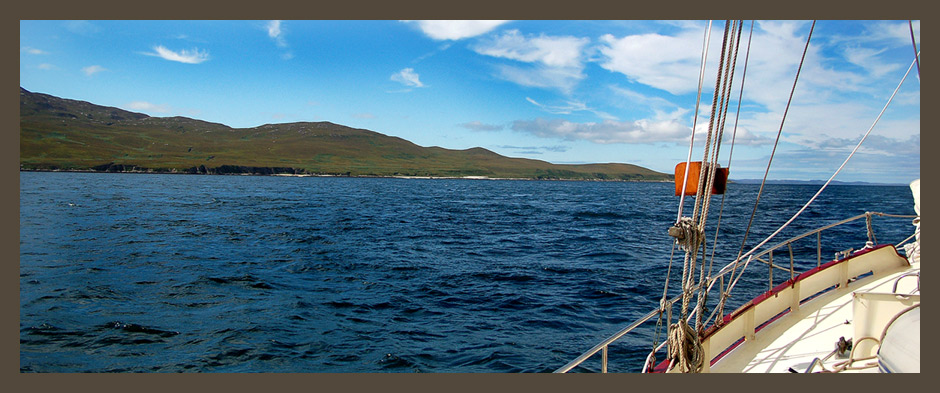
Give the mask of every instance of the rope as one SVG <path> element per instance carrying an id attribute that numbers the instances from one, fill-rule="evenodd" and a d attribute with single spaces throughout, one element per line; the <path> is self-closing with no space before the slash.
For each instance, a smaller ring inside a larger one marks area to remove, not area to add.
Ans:
<path id="1" fill-rule="evenodd" d="M 693 125 L 691 130 L 690 145 L 685 170 L 683 182 L 683 186 L 681 190 L 677 217 L 676 221 L 678 222 L 682 215 L 685 193 L 684 191 L 687 184 L 689 172 L 689 166 L 692 154 L 694 142 L 695 130 L 697 123 L 699 109 L 706 62 L 708 44 L 712 22 L 709 21 L 705 31 L 705 36 L 703 41 L 702 58 L 700 69 L 698 90 L 695 109 L 693 117 Z"/>
<path id="2" fill-rule="evenodd" d="M 703 193 L 707 199 L 711 194 L 710 189 L 705 193 L 705 176 L 708 168 L 709 156 L 715 124 L 715 114 L 718 108 L 719 90 L 722 82 L 721 73 L 724 66 L 726 46 L 728 39 L 728 31 L 730 23 L 726 20 L 722 43 L 721 54 L 719 60 L 718 70 L 710 115 L 708 130 L 706 134 L 706 138 L 701 169 L 699 175 L 698 185 L 696 195 L 696 202 L 694 206 L 692 217 L 694 221 L 698 216 L 699 209 L 702 205 L 702 199 Z"/>
<path id="3" fill-rule="evenodd" d="M 707 184 L 704 189 L 705 194 L 700 221 L 700 226 L 703 232 L 708 216 L 712 197 L 711 192 L 713 188 L 718 168 L 718 159 L 730 102 L 730 97 L 740 38 L 740 30 L 744 22 L 738 24 L 738 29 L 732 28 L 730 38 L 727 42 L 727 52 L 728 60 L 725 64 L 724 77 L 722 81 L 722 88 L 720 104 L 715 121 L 717 133 L 715 141 L 715 147 L 710 159 Z M 696 319 L 696 329 L 701 329 L 705 305 L 707 301 L 707 291 L 698 291 Z M 705 243 L 703 240 L 702 253 L 702 265 L 699 278 L 699 286 L 701 287 L 711 274 L 711 265 L 707 274 L 705 269 L 706 259 Z M 725 26 L 734 25 L 731 20 Z M 716 229 L 716 244 L 717 242 L 717 227 Z M 730 49 L 734 44 L 734 51 Z"/>
<path id="4" fill-rule="evenodd" d="M 877 244 L 877 240 L 875 236 L 874 231 L 872 224 L 872 218 L 873 212 L 866 212 L 866 228 L 867 232 L 868 240 L 866 247 L 873 246 Z"/>
<path id="5" fill-rule="evenodd" d="M 831 372 L 837 373 L 846 370 L 860 370 L 870 368 L 877 367 L 877 363 L 869 363 L 863 366 L 853 366 L 854 362 L 873 359 L 877 357 L 877 355 L 856 359 L 854 356 L 859 343 L 865 340 L 870 340 L 880 347 L 883 343 L 888 330 L 894 322 L 904 314 L 913 309 L 920 307 L 920 303 L 917 303 L 902 310 L 893 316 L 886 324 L 879 339 L 877 338 L 868 336 L 858 339 L 854 344 L 850 353 L 849 358 L 845 361 L 835 364 L 834 368 Z"/>
<path id="6" fill-rule="evenodd" d="M 700 220 L 702 227 L 706 221 L 711 199 L 711 191 L 714 185 L 715 173 L 717 169 L 717 159 L 723 134 L 724 119 L 726 118 L 729 87 L 729 74 L 733 63 L 730 58 L 733 57 L 732 51 L 728 50 L 729 61 L 724 63 L 725 71 L 724 78 L 721 78 L 721 68 L 724 61 L 727 47 L 728 37 L 728 28 L 731 22 L 726 22 L 725 33 L 722 52 L 722 60 L 719 65 L 718 77 L 715 79 L 721 82 L 721 93 L 717 113 L 713 103 L 712 118 L 709 124 L 710 129 L 708 136 L 711 137 L 713 132 L 712 127 L 718 134 L 715 140 L 715 148 L 710 156 L 708 151 L 710 147 L 706 142 L 706 150 L 702 162 L 710 164 L 700 172 L 700 185 L 705 183 L 705 187 L 700 187 L 700 191 L 704 194 L 704 200 L 702 203 L 702 217 Z M 719 99 L 718 84 L 716 81 L 715 101 Z M 735 32 L 732 29 L 730 41 L 734 41 Z M 707 179 L 705 182 L 701 181 Z"/>
<path id="7" fill-rule="evenodd" d="M 744 83 L 746 79 L 749 54 L 754 22 L 752 21 L 750 27 L 749 37 L 746 51 L 746 55 L 743 68 L 735 118 L 728 160 L 726 167 L 730 168 L 732 160 L 736 137 L 737 126 L 739 118 L 744 87 Z M 720 317 L 715 321 L 720 323 L 726 300 L 731 295 L 722 288 L 722 293 L 715 311 Z M 721 200 L 718 219 L 715 231 L 715 239 L 713 244 L 717 244 L 718 235 L 721 225 L 721 219 L 723 216 L 723 209 L 726 194 L 723 194 Z M 709 277 L 711 274 L 711 269 L 717 247 L 713 247 L 709 265 Z M 743 20 L 739 28 L 743 27 Z M 730 277 L 734 277 L 733 270 Z M 740 42 L 740 33 L 737 38 Z M 721 285 L 724 286 L 724 280 Z"/>
<path id="8" fill-rule="evenodd" d="M 704 364 L 704 352 L 697 331 L 692 328 L 684 319 L 680 319 L 677 323 L 670 326 L 668 340 L 668 358 L 670 361 L 670 369 L 678 366 L 680 371 L 687 373 L 689 372 L 696 373 L 700 372 Z"/>
<path id="9" fill-rule="evenodd" d="M 686 317 L 689 303 L 693 294 L 690 289 L 695 276 L 698 246 L 703 243 L 705 220 L 708 216 L 703 212 L 702 217 L 698 216 L 700 209 L 704 209 L 708 205 L 704 202 L 711 198 L 711 190 L 706 188 L 706 172 L 713 177 L 714 171 L 709 169 L 709 153 L 716 127 L 715 115 L 718 108 L 718 101 L 723 80 L 721 76 L 725 63 L 729 33 L 730 21 L 726 21 L 723 36 L 712 106 L 706 138 L 701 169 L 699 175 L 698 184 L 693 212 L 691 220 L 694 224 L 696 233 L 686 240 L 686 254 L 684 263 L 683 286 L 683 295 L 682 318 Z M 680 228 L 683 232 L 687 232 L 682 226 L 686 218 L 680 218 Z"/>
<path id="10" fill-rule="evenodd" d="M 854 343 L 848 359 L 842 362 L 836 363 L 832 371 L 828 371 L 823 368 L 824 372 L 838 373 L 847 370 L 860 370 L 870 368 L 877 367 L 877 363 L 870 363 L 864 366 L 858 367 L 852 366 L 853 363 L 857 361 L 870 360 L 875 358 L 878 356 L 872 356 L 856 359 L 854 357 L 855 351 L 859 343 L 866 340 L 870 340 L 875 341 L 877 345 L 881 346 L 881 341 L 873 337 L 867 336 L 859 339 Z"/>
<path id="11" fill-rule="evenodd" d="M 702 242 L 705 234 L 694 223 L 692 219 L 688 217 L 682 217 L 679 222 L 674 227 L 670 228 L 670 235 L 676 238 L 675 244 L 677 244 L 681 250 L 688 252 L 695 250 Z"/>
<path id="12" fill-rule="evenodd" d="M 676 238 L 675 244 L 686 252 L 683 264 L 681 316 L 676 324 L 670 325 L 668 337 L 670 370 L 679 365 L 681 372 L 700 372 L 705 361 L 698 330 L 701 324 L 704 299 L 702 290 L 705 279 L 705 238 L 704 233 L 717 164 L 717 157 L 720 146 L 720 136 L 724 118 L 727 112 L 728 95 L 730 91 L 728 80 L 732 65 L 732 59 L 737 53 L 731 49 L 737 35 L 731 27 L 733 21 L 727 20 L 725 25 L 710 118 L 705 143 L 692 217 L 682 217 L 681 212 L 682 203 L 680 198 L 680 212 L 675 225 L 669 230 L 669 234 Z M 690 303 L 696 292 L 698 296 L 694 313 L 696 317 L 696 329 L 688 325 Z M 699 273 L 697 286 L 695 281 L 699 247 L 702 247 L 702 267 Z M 689 164 L 686 168 L 686 179 L 688 175 Z M 712 152 L 713 139 L 715 144 L 714 152 Z"/>
<path id="13" fill-rule="evenodd" d="M 700 104 L 708 47 L 712 22 L 708 21 L 704 33 L 702 49 L 702 56 L 699 75 L 698 90 L 690 138 L 690 143 L 683 181 L 682 191 L 680 197 L 676 222 L 676 226 L 669 229 L 670 233 L 673 237 L 678 237 L 683 230 L 677 228 L 681 220 L 685 194 L 684 190 L 687 184 L 694 142 L 695 132 Z M 668 297 L 668 288 L 674 256 L 675 248 L 678 243 L 674 242 L 668 266 L 666 281 L 664 285 L 663 295 L 659 315 L 657 322 L 656 336 L 652 345 L 651 356 L 656 350 L 656 345 L 661 331 L 664 307 Z M 684 262 L 683 271 L 683 277 L 687 272 L 688 266 Z"/>

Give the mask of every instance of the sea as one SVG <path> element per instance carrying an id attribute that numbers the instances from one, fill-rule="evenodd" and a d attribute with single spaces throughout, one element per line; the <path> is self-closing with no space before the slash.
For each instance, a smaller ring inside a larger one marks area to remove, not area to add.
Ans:
<path id="1" fill-rule="evenodd" d="M 659 305 L 662 296 L 676 294 L 684 256 L 666 232 L 677 219 L 679 202 L 672 183 L 565 181 L 245 176 L 46 172 L 20 172 L 19 281 L 19 371 L 26 373 L 201 373 L 546 373 L 558 368 Z M 725 194 L 712 196 L 709 209 L 706 254 L 715 271 L 777 229 L 820 188 L 816 185 L 767 184 L 755 209 L 759 185 L 730 183 Z M 832 185 L 775 240 L 869 211 L 914 215 L 911 191 L 905 186 Z M 638 372 L 654 343 L 665 338 L 655 319 L 610 347 L 609 372 Z M 822 233 L 822 262 L 846 248 L 862 248 L 868 239 L 864 219 Z M 876 243 L 897 243 L 914 233 L 910 218 L 874 217 Z M 732 300 L 740 303 L 769 288 L 766 264 L 744 277 Z M 797 269 L 817 266 L 816 235 L 793 244 Z M 599 372 L 599 354 L 572 372 Z M 694 197 L 686 197 L 683 215 L 692 216 Z M 779 251 L 776 260 L 783 260 L 789 251 Z M 789 277 L 777 272 L 776 283 Z"/>

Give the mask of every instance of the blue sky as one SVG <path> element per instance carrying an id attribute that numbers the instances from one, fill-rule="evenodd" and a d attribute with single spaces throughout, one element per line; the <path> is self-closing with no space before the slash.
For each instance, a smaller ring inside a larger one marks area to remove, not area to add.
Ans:
<path id="1" fill-rule="evenodd" d="M 184 116 L 239 127 L 302 121 L 328 121 L 407 139 L 419 145 L 462 149 L 480 146 L 504 155 L 564 163 L 626 162 L 669 173 L 688 155 L 706 21 L 58 21 L 20 21 L 20 85 L 28 90 L 159 116 Z M 914 59 L 909 21 L 818 21 L 769 175 L 771 179 L 828 179 L 872 123 Z M 809 31 L 811 21 L 755 21 L 731 167 L 731 178 L 762 178 Z M 904 183 L 920 177 L 920 80 L 915 67 L 866 143 L 835 180 Z M 707 127 L 724 22 L 712 23 L 693 160 L 701 160 L 704 131 Z M 731 111 L 733 121 L 751 21 L 745 21 Z M 733 123 L 728 120 L 720 163 L 727 164 Z M 913 21 L 914 35 L 920 48 L 920 22 Z"/>

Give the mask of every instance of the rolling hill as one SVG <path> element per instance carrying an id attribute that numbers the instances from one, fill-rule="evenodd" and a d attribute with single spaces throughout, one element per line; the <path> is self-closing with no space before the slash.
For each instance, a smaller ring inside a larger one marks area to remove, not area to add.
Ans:
<path id="1" fill-rule="evenodd" d="M 232 128 L 225 125 L 182 117 L 151 117 L 144 114 L 31 92 L 20 88 L 20 170 L 85 170 L 119 172 L 149 172 L 235 174 L 310 174 L 356 176 L 403 176 L 568 179 L 658 181 L 671 179 L 670 175 L 633 165 L 616 163 L 575 165 L 554 164 L 538 160 L 506 157 L 480 147 L 461 150 L 419 146 L 404 139 L 327 122 L 305 122 L 264 125 L 252 128 Z"/>

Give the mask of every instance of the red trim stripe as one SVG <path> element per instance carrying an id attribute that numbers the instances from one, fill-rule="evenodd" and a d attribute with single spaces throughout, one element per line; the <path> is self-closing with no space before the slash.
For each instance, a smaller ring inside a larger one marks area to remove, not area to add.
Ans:
<path id="1" fill-rule="evenodd" d="M 713 325 L 704 331 L 702 335 L 702 341 L 715 333 L 722 327 L 731 322 L 750 309 L 771 297 L 777 295 L 788 287 L 791 287 L 798 282 L 806 279 L 822 271 L 868 253 L 887 247 L 892 247 L 897 255 L 902 257 L 892 245 L 888 244 L 860 250 L 845 258 L 838 260 L 833 260 L 798 275 L 776 286 L 772 289 L 755 297 L 750 301 L 744 304 L 734 311 L 728 314 L 722 318 L 721 326 Z M 761 323 L 754 331 L 757 332 L 790 312 L 789 307 L 772 318 Z M 738 340 L 711 360 L 711 364 L 715 363 L 743 342 L 743 340 Z M 661 363 L 656 369 L 664 367 Z"/>

